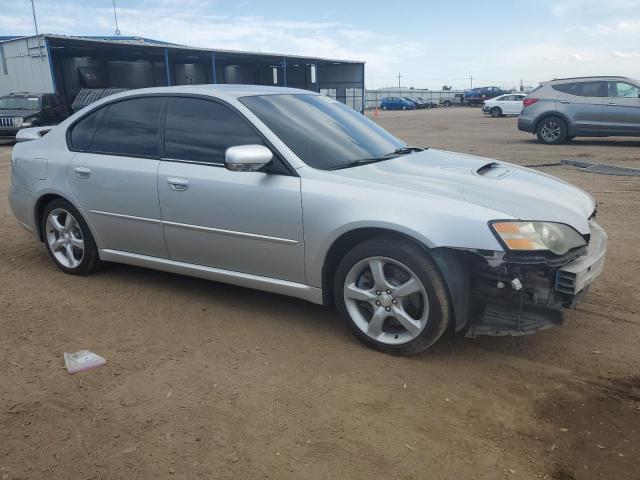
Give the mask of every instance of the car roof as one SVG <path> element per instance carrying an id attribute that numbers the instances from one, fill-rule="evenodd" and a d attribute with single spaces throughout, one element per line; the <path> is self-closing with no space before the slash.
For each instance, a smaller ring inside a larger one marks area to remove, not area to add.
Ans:
<path id="1" fill-rule="evenodd" d="M 544 84 L 567 83 L 570 82 L 580 81 L 615 80 L 624 80 L 631 81 L 630 77 L 620 76 L 586 76 L 582 77 L 571 77 L 554 79 L 546 82 L 541 82 Z"/>
<path id="2" fill-rule="evenodd" d="M 256 85 L 222 84 L 201 84 L 199 85 L 187 85 L 164 87 L 156 87 L 128 90 L 105 98 L 110 99 L 149 94 L 188 94 L 209 95 L 225 99 L 235 99 L 247 96 L 284 94 L 309 95 L 320 95 L 319 93 L 307 90 L 283 87 Z"/>

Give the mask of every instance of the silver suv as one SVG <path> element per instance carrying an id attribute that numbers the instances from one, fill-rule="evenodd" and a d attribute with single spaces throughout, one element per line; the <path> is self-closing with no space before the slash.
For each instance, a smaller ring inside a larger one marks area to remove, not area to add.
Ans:
<path id="1" fill-rule="evenodd" d="M 640 136 L 640 82 L 624 77 L 590 77 L 559 79 L 543 83 L 526 97 L 523 102 L 524 107 L 518 121 L 518 128 L 523 131 L 536 134 L 540 141 L 547 144 L 558 144 L 579 136 L 601 137 L 608 136 Z"/>
<path id="2" fill-rule="evenodd" d="M 10 205 L 19 222 L 45 245 L 51 258 L 64 273 L 88 275 L 103 261 L 119 262 L 199 277 L 298 297 L 320 304 L 335 304 L 352 332 L 367 345 L 394 354 L 414 354 L 431 346 L 448 328 L 474 336 L 480 334 L 524 334 L 562 322 L 562 308 L 575 306 L 602 270 L 607 241 L 604 231 L 594 220 L 596 203 L 588 193 L 550 176 L 504 162 L 407 145 L 359 113 L 326 96 L 302 90 L 260 86 L 204 85 L 143 89 L 111 96 L 91 104 L 42 136 L 40 128 L 22 130 L 13 149 Z"/>

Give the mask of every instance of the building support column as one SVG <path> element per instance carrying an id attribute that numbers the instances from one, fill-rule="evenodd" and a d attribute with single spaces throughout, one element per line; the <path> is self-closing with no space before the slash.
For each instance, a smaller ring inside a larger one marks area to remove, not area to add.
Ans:
<path id="1" fill-rule="evenodd" d="M 284 87 L 287 87 L 287 65 L 286 58 L 283 58 L 282 65 L 283 63 L 283 79 Z"/>
<path id="2" fill-rule="evenodd" d="M 166 47 L 164 50 L 164 60 L 165 68 L 166 84 L 167 86 L 171 86 L 171 72 L 170 68 L 169 59 L 168 49 Z"/>
<path id="3" fill-rule="evenodd" d="M 362 67 L 362 100 L 361 113 L 364 114 L 366 105 L 365 102 L 365 94 L 366 96 L 365 87 L 365 65 L 363 62 Z"/>
<path id="4" fill-rule="evenodd" d="M 216 68 L 215 52 L 214 54 L 213 51 L 211 55 L 212 61 L 212 81 L 215 85 L 217 83 Z"/>

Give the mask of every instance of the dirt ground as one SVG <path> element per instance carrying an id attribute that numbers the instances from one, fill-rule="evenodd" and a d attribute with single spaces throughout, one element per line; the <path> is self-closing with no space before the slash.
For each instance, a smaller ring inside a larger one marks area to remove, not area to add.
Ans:
<path id="1" fill-rule="evenodd" d="M 525 337 L 467 339 L 450 335 L 425 354 L 411 358 L 396 358 L 366 349 L 345 334 L 333 310 L 281 296 L 126 266 L 110 265 L 90 277 L 69 276 L 56 269 L 42 247 L 17 225 L 8 207 L 10 146 L 0 146 L 0 479 L 150 479 L 165 478 L 302 479 L 542 479 L 571 480 L 640 478 L 640 274 L 640 178 L 588 174 L 567 166 L 540 168 L 590 191 L 600 202 L 599 220 L 610 235 L 606 269 L 584 302 L 572 312 L 563 328 Z M 412 112 L 383 112 L 376 121 L 410 143 L 482 155 L 525 165 L 553 163 L 565 158 L 640 167 L 640 139 L 578 139 L 557 148 L 537 144 L 532 136 L 517 131 L 514 118 L 491 119 L 472 108 L 444 108 Z M 65 372 L 62 354 L 84 348 L 107 357 L 108 365 L 73 377 Z"/>

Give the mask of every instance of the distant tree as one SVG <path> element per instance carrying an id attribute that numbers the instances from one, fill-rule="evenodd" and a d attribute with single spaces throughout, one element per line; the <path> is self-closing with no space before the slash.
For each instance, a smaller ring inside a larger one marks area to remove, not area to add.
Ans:
<path id="1" fill-rule="evenodd" d="M 447 91 L 452 90 L 452 86 L 450 86 L 444 85 L 442 88 L 443 91 Z"/>

